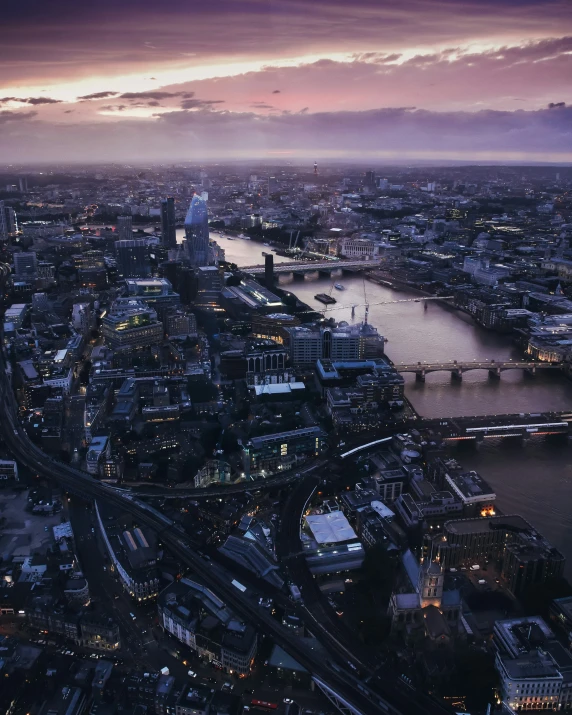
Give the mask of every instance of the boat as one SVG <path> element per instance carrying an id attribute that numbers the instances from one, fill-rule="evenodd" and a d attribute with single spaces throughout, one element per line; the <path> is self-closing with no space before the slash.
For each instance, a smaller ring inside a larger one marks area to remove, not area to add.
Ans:
<path id="1" fill-rule="evenodd" d="M 227 240 L 231 241 L 234 240 L 235 240 L 235 238 L 231 236 L 226 236 Z"/>
<path id="2" fill-rule="evenodd" d="M 267 252 L 263 251 L 261 252 L 263 256 L 266 256 L 271 255 Z"/>
<path id="3" fill-rule="evenodd" d="M 315 299 L 324 304 L 328 305 L 333 304 L 337 302 L 334 298 L 324 293 L 319 293 L 314 296 Z"/>
<path id="4" fill-rule="evenodd" d="M 336 289 L 341 291 L 345 290 L 345 286 L 339 283 L 335 283 L 334 286 Z"/>
<path id="5" fill-rule="evenodd" d="M 271 246 L 270 245 L 269 243 L 264 243 L 263 245 L 267 247 Z"/>

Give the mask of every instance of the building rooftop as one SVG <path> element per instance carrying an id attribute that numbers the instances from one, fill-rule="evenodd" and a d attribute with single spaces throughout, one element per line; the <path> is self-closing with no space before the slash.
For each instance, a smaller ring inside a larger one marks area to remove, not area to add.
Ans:
<path id="1" fill-rule="evenodd" d="M 338 511 L 319 515 L 310 515 L 305 518 L 307 524 L 310 529 L 315 540 L 319 544 L 326 544 L 341 543 L 354 540 L 357 540 L 357 536 L 344 514 Z"/>
<path id="2" fill-rule="evenodd" d="M 446 481 L 455 494 L 465 503 L 471 503 L 494 500 L 496 495 L 486 481 L 475 471 L 471 471 L 459 474 L 446 474 Z"/>

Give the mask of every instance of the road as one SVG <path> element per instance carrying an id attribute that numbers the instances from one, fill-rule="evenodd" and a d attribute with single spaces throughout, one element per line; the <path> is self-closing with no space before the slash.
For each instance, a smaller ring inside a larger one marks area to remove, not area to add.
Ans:
<path id="1" fill-rule="evenodd" d="M 381 712 L 396 715 L 415 713 L 419 715 L 447 712 L 430 704 L 421 703 L 417 692 L 396 692 L 395 684 L 388 688 L 388 699 L 373 692 L 347 669 L 348 655 L 347 649 L 328 634 L 325 628 L 321 628 L 303 611 L 303 620 L 330 654 L 332 660 L 324 659 L 322 650 L 316 651 L 278 622 L 270 613 L 251 598 L 249 591 L 242 593 L 230 583 L 225 572 L 215 568 L 205 568 L 205 563 L 196 552 L 192 542 L 177 525 L 160 512 L 137 500 L 134 495 L 122 493 L 96 480 L 86 473 L 52 459 L 32 444 L 16 418 L 17 404 L 5 372 L 4 355 L 0 359 L 0 403 L 5 417 L 0 424 L 0 433 L 15 457 L 32 470 L 59 483 L 67 490 L 85 499 L 101 499 L 128 512 L 140 521 L 157 531 L 163 543 L 179 561 L 201 575 L 202 582 L 222 599 L 241 618 L 269 636 L 310 672 L 326 683 L 358 712 L 364 715 L 377 715 Z"/>

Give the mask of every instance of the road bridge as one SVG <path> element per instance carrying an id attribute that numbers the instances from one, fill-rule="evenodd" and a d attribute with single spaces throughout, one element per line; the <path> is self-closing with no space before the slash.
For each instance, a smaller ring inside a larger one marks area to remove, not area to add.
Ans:
<path id="1" fill-rule="evenodd" d="M 463 373 L 475 370 L 481 370 L 488 371 L 489 376 L 498 379 L 503 371 L 519 369 L 530 375 L 535 375 L 537 370 L 562 370 L 563 364 L 538 361 L 516 361 L 512 360 L 506 361 L 492 359 L 487 361 L 459 361 L 455 360 L 450 362 L 440 361 L 427 363 L 423 362 L 408 364 L 394 364 L 395 369 L 400 373 L 414 373 L 417 381 L 423 382 L 427 374 L 434 372 L 450 372 L 454 379 L 462 380 Z"/>
<path id="2" fill-rule="evenodd" d="M 358 260 L 328 260 L 326 261 L 299 261 L 279 263 L 274 264 L 273 271 L 275 275 L 293 273 L 297 273 L 302 274 L 315 272 L 330 273 L 336 271 L 347 271 L 356 272 L 373 269 L 378 267 L 382 264 L 380 260 L 372 260 L 368 261 Z M 263 275 L 265 271 L 265 266 L 261 265 L 253 265 L 255 266 L 239 267 L 242 272 L 254 275 Z"/>

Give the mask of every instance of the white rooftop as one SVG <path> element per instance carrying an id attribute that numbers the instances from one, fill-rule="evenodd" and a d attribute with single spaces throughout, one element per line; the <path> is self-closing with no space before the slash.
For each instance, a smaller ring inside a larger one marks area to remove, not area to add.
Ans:
<path id="1" fill-rule="evenodd" d="M 376 500 L 371 503 L 371 507 L 383 518 L 391 518 L 394 516 L 394 512 L 386 506 L 383 502 Z"/>
<path id="2" fill-rule="evenodd" d="M 340 543 L 355 540 L 357 540 L 357 536 L 344 514 L 339 511 L 318 515 L 310 515 L 306 517 L 306 522 L 312 533 L 314 538 L 318 544 L 333 543 Z"/>

